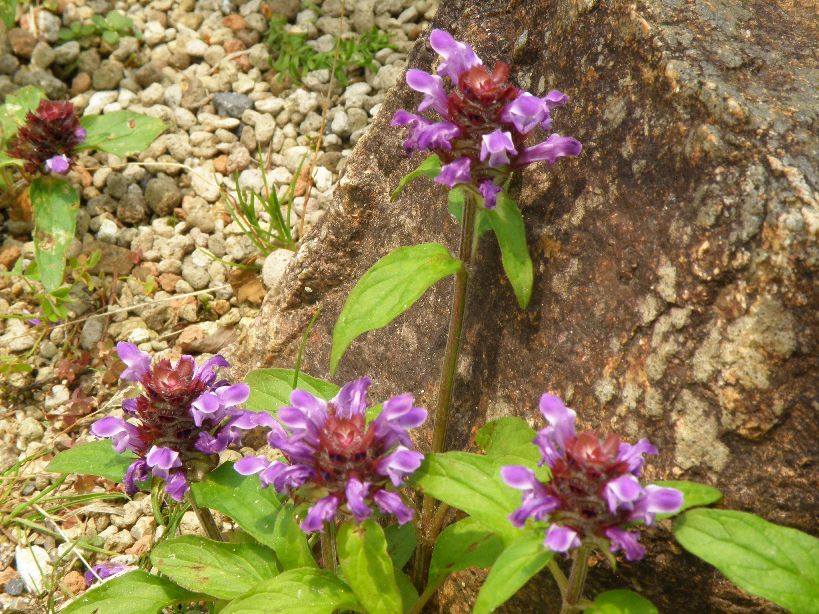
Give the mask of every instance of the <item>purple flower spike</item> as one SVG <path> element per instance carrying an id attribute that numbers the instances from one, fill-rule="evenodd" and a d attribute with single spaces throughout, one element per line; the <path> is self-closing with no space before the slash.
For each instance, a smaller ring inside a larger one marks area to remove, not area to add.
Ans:
<path id="1" fill-rule="evenodd" d="M 481 65 L 482 63 L 471 46 L 465 43 L 455 40 L 453 36 L 447 32 L 439 29 L 433 29 L 430 35 L 430 46 L 444 59 L 439 64 L 437 70 L 438 74 L 449 77 L 453 83 L 457 84 L 461 75 L 472 67 Z"/>
<path id="2" fill-rule="evenodd" d="M 484 199 L 484 207 L 487 209 L 492 209 L 496 206 L 498 193 L 502 192 L 502 188 L 489 179 L 486 179 L 481 182 L 479 186 L 479 190 Z"/>
<path id="3" fill-rule="evenodd" d="M 643 455 L 658 452 L 645 438 L 633 445 L 622 442 L 615 433 L 603 439 L 593 432 L 575 433 L 576 414 L 556 396 L 545 394 L 540 398 L 540 409 L 549 424 L 537 434 L 533 441 L 541 450 L 542 460 L 551 470 L 551 479 L 543 484 L 531 469 L 519 466 L 506 466 L 501 469 L 501 476 L 508 485 L 523 492 L 521 506 L 510 515 L 510 523 L 523 528 L 529 520 L 551 522 L 543 543 L 554 552 L 565 552 L 587 542 L 616 552 L 622 550 L 628 560 L 638 560 L 646 551 L 639 543 L 639 532 L 626 530 L 636 521 L 651 526 L 657 513 L 674 513 L 683 505 L 683 494 L 675 489 L 640 484 L 638 477 L 643 464 Z"/>
<path id="4" fill-rule="evenodd" d="M 516 165 L 522 166 L 539 161 L 545 161 L 551 165 L 559 158 L 568 156 L 572 157 L 577 156 L 582 152 L 582 144 L 576 139 L 572 137 L 563 137 L 558 134 L 552 134 L 547 140 L 534 146 L 525 148 L 516 161 Z"/>
<path id="5" fill-rule="evenodd" d="M 413 406 L 413 397 L 409 394 L 398 395 L 384 402 L 382 410 L 376 419 L 367 424 L 366 412 L 370 404 L 366 394 L 372 380 L 364 377 L 345 384 L 334 398 L 326 402 L 303 390 L 295 390 L 291 395 L 291 405 L 278 409 L 278 422 L 263 425 L 269 429 L 268 443 L 282 453 L 289 464 L 248 456 L 233 465 L 239 474 L 248 475 L 258 473 L 262 486 L 272 485 L 279 493 L 295 492 L 297 498 L 305 496 L 314 503 L 300 527 L 306 532 L 320 531 L 326 521 L 333 519 L 337 510 L 343 507 L 359 522 L 371 516 L 376 504 L 382 512 L 395 514 L 400 522 L 406 522 L 413 514 L 392 489 L 401 487 L 405 478 L 420 466 L 424 456 L 411 449 L 412 442 L 406 430 L 422 425 L 427 416 L 426 410 Z"/>
<path id="6" fill-rule="evenodd" d="M 64 154 L 59 154 L 45 161 L 45 166 L 48 171 L 58 174 L 67 174 L 71 165 L 71 160 Z"/>
<path id="7" fill-rule="evenodd" d="M 488 161 L 488 165 L 493 168 L 504 166 L 510 164 L 509 154 L 517 154 L 510 132 L 504 131 L 497 129 L 491 133 L 483 136 L 482 141 L 480 157 L 481 161 Z"/>
<path id="8" fill-rule="evenodd" d="M 406 74 L 406 83 L 414 90 L 424 94 L 424 98 L 418 107 L 418 111 L 422 112 L 431 107 L 442 116 L 447 113 L 447 98 L 441 77 L 427 73 L 417 69 L 409 69 Z"/>
<path id="9" fill-rule="evenodd" d="M 460 183 L 469 183 L 471 179 L 471 175 L 470 171 L 471 165 L 471 159 L 464 157 L 443 166 L 440 173 L 435 179 L 436 182 L 451 188 Z"/>
<path id="10" fill-rule="evenodd" d="M 140 396 L 123 401 L 122 406 L 127 419 L 109 416 L 96 421 L 90 429 L 95 436 L 110 438 L 115 450 L 120 453 L 128 449 L 139 457 L 130 466 L 123 480 L 126 492 L 133 495 L 138 489 L 138 483 L 154 477 L 164 480 L 166 492 L 173 498 L 181 501 L 189 489 L 189 475 L 197 475 L 218 464 L 218 454 L 231 446 L 239 446 L 242 431 L 259 425 L 275 423 L 269 414 L 247 412 L 237 407 L 248 398 L 249 388 L 244 384 L 233 384 L 217 379 L 216 369 L 229 364 L 218 354 L 198 366 L 192 356 L 183 355 L 175 365 L 168 360 L 161 360 L 152 366 L 150 356 L 130 343 L 118 343 L 117 353 L 126 366 L 120 376 L 124 381 L 138 382 L 142 390 Z"/>

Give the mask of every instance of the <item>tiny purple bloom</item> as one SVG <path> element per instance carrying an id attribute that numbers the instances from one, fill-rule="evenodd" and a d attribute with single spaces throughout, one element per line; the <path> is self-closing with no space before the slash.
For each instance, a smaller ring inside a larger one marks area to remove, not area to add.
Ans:
<path id="1" fill-rule="evenodd" d="M 429 38 L 431 47 L 444 59 L 439 64 L 437 70 L 438 74 L 449 77 L 453 83 L 457 84 L 462 73 L 475 66 L 483 64 L 471 46 L 465 43 L 455 40 L 453 36 L 444 30 L 433 29 Z"/>
<path id="2" fill-rule="evenodd" d="M 487 209 L 492 209 L 496 206 L 497 200 L 497 194 L 501 192 L 502 188 L 489 179 L 481 181 L 479 186 L 479 190 L 484 199 L 484 207 Z"/>
<path id="3" fill-rule="evenodd" d="M 464 157 L 442 166 L 440 174 L 435 178 L 435 182 L 446 186 L 452 189 L 456 184 L 463 183 L 469 183 L 471 179 L 470 166 L 471 168 L 471 159 Z"/>
<path id="4" fill-rule="evenodd" d="M 568 101 L 569 97 L 563 93 L 557 90 L 552 90 L 542 99 L 545 104 L 549 112 L 550 112 L 557 108 L 565 105 Z"/>
<path id="5" fill-rule="evenodd" d="M 48 171 L 58 174 L 65 174 L 70 170 L 71 160 L 64 154 L 59 154 L 50 158 L 45 161 L 45 166 Z"/>
<path id="6" fill-rule="evenodd" d="M 307 533 L 314 532 L 323 532 L 325 522 L 331 521 L 335 516 L 339 503 L 339 499 L 335 496 L 331 495 L 318 500 L 314 505 L 309 508 L 308 513 L 304 521 L 300 525 L 302 530 Z"/>
<path id="7" fill-rule="evenodd" d="M 527 92 L 522 92 L 517 98 L 506 106 L 501 112 L 500 117 L 502 121 L 513 124 L 519 133 L 526 135 L 545 120 L 549 118 L 549 110 L 544 100 Z"/>
<path id="8" fill-rule="evenodd" d="M 409 69 L 406 74 L 406 83 L 414 90 L 424 94 L 424 98 L 418 107 L 418 111 L 422 112 L 431 107 L 444 117 L 447 113 L 447 98 L 441 77 L 436 75 L 431 75 L 422 70 L 414 69 Z"/>
<path id="9" fill-rule="evenodd" d="M 634 561 L 642 559 L 645 554 L 645 549 L 639 542 L 639 533 L 636 531 L 628 531 L 615 527 L 611 527 L 605 531 L 605 536 L 611 541 L 610 552 L 616 552 L 623 549 L 627 560 Z"/>
<path id="10" fill-rule="evenodd" d="M 623 509 L 632 511 L 635 501 L 645 496 L 645 493 L 636 477 L 631 474 L 624 474 L 615 479 L 608 482 L 604 488 L 604 493 L 610 513 L 614 514 Z"/>
<path id="11" fill-rule="evenodd" d="M 127 381 L 138 381 L 150 371 L 151 361 L 150 356 L 146 353 L 138 349 L 133 343 L 119 342 L 116 347 L 119 358 L 127 367 L 120 375 L 120 379 Z"/>
<path id="12" fill-rule="evenodd" d="M 582 150 L 582 145 L 578 140 L 572 137 L 564 137 L 557 134 L 553 134 L 544 141 L 536 145 L 525 148 L 515 161 L 516 166 L 523 166 L 538 161 L 546 161 L 549 165 L 554 164 L 558 158 L 568 156 L 578 156 Z"/>
<path id="13" fill-rule="evenodd" d="M 413 511 L 405 505 L 400 496 L 395 493 L 384 490 L 380 490 L 374 495 L 373 500 L 378 506 L 382 513 L 395 515 L 399 525 L 403 525 L 412 520 L 413 515 Z"/>
<path id="14" fill-rule="evenodd" d="M 554 552 L 566 552 L 570 549 L 580 547 L 581 542 L 577 532 L 570 528 L 561 526 L 553 523 L 548 530 L 544 541 L 544 545 Z"/>
<path id="15" fill-rule="evenodd" d="M 98 580 L 103 580 L 118 575 L 123 572 L 134 568 L 133 566 L 104 562 L 93 566 L 91 570 L 88 571 L 83 575 L 88 588 Z"/>
<path id="16" fill-rule="evenodd" d="M 75 128 L 74 135 L 77 143 L 81 143 L 85 141 L 87 136 L 87 132 L 86 129 L 82 127 Z"/>
<path id="17" fill-rule="evenodd" d="M 369 484 L 363 483 L 359 480 L 355 478 L 351 478 L 347 483 L 345 492 L 347 500 L 347 504 L 350 510 L 357 522 L 362 522 L 372 515 L 372 511 L 367 505 L 365 500 L 369 490 Z"/>
<path id="18" fill-rule="evenodd" d="M 483 136 L 482 141 L 480 156 L 481 161 L 488 161 L 488 165 L 493 168 L 504 166 L 510 164 L 509 154 L 516 155 L 517 151 L 512 140 L 510 132 L 497 129 L 492 132 Z"/>

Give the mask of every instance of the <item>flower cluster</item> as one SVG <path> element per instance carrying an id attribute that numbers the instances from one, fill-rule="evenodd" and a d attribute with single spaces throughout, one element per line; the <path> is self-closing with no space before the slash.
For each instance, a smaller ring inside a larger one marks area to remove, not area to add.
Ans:
<path id="1" fill-rule="evenodd" d="M 41 100 L 36 110 L 27 114 L 26 123 L 10 141 L 7 154 L 11 157 L 26 160 L 24 170 L 30 174 L 42 169 L 59 174 L 66 174 L 71 167 L 76 147 L 85 141 L 86 131 L 80 124 L 73 105 L 69 102 Z"/>
<path id="2" fill-rule="evenodd" d="M 126 419 L 111 416 L 95 421 L 90 430 L 98 437 L 110 437 L 118 454 L 130 450 L 138 456 L 126 472 L 124 482 L 128 495 L 137 491 L 137 483 L 146 480 L 152 475 L 164 480 L 166 490 L 173 499 L 181 501 L 189 487 L 189 479 L 197 477 L 217 463 L 219 453 L 232 444 L 240 444 L 241 429 L 250 429 L 257 425 L 259 414 L 236 408 L 250 396 L 247 384 L 230 384 L 223 380 L 217 380 L 216 368 L 230 366 L 222 356 L 216 355 L 198 366 L 191 356 L 185 355 L 175 364 L 163 359 L 152 366 L 150 356 L 132 344 L 119 342 L 116 351 L 127 368 L 119 375 L 122 380 L 140 382 L 143 393 L 138 397 L 125 400 L 122 405 Z"/>
<path id="3" fill-rule="evenodd" d="M 633 523 L 640 521 L 651 526 L 657 513 L 677 512 L 683 502 L 683 494 L 674 489 L 650 485 L 642 486 L 638 480 L 644 461 L 643 454 L 656 454 L 657 450 L 644 438 L 633 445 L 621 441 L 615 433 L 603 440 L 593 432 L 575 433 L 575 412 L 567 408 L 556 396 L 542 395 L 539 408 L 550 425 L 540 431 L 534 441 L 541 451 L 543 463 L 551 469 L 552 479 L 546 483 L 539 481 L 531 469 L 520 466 L 506 466 L 501 469 L 502 477 L 509 486 L 523 491 L 522 506 L 510 515 L 510 520 L 515 526 L 523 527 L 528 519 L 552 522 L 545 536 L 545 545 L 553 551 L 564 552 L 580 546 L 584 540 L 615 552 L 623 550 L 628 560 L 640 560 L 646 551 L 639 543 L 639 531 L 627 529 Z"/>
<path id="4" fill-rule="evenodd" d="M 420 466 L 424 456 L 413 449 L 407 430 L 418 427 L 426 420 L 427 410 L 413 406 L 413 396 L 409 394 L 398 395 L 384 402 L 382 412 L 370 424 L 366 423 L 366 411 L 369 404 L 365 394 L 372 381 L 365 377 L 346 384 L 332 400 L 326 402 L 303 390 L 294 390 L 291 396 L 291 405 L 278 410 L 278 422 L 268 415 L 268 441 L 271 447 L 280 450 L 288 462 L 272 461 L 259 457 L 246 457 L 235 463 L 235 470 L 244 475 L 258 473 L 263 486 L 273 485 L 278 492 L 286 492 L 298 490 L 297 494 L 313 502 L 301 526 L 304 532 L 322 531 L 325 522 L 332 520 L 343 505 L 357 521 L 362 522 L 373 513 L 372 504 L 386 514 L 394 514 L 400 524 L 411 521 L 413 513 L 394 490 L 402 485 L 404 478 Z"/>
<path id="5" fill-rule="evenodd" d="M 402 109 L 395 114 L 391 124 L 410 128 L 404 146 L 406 150 L 426 150 L 436 153 L 445 164 L 435 181 L 452 188 L 459 184 L 469 184 L 477 187 L 487 208 L 495 207 L 497 195 L 510 172 L 537 161 L 546 161 L 552 165 L 560 156 L 578 156 L 583 148 L 578 140 L 555 133 L 538 144 L 527 145 L 537 127 L 548 130 L 552 127 L 551 112 L 566 103 L 569 97 L 554 89 L 540 98 L 509 83 L 509 66 L 499 61 L 490 73 L 469 44 L 455 40 L 448 32 L 436 29 L 430 33 L 430 45 L 441 57 L 436 76 L 417 69 L 407 70 L 406 81 L 411 88 L 425 95 L 417 111 L 433 110 L 440 120 L 435 122 Z"/>

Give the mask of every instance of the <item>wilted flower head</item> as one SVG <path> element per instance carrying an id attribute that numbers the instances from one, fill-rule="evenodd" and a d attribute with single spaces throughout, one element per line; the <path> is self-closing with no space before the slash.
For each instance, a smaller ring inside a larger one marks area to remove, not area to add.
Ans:
<path id="1" fill-rule="evenodd" d="M 551 112 L 568 101 L 568 96 L 554 89 L 542 98 L 520 89 L 508 81 L 510 67 L 501 61 L 490 72 L 468 44 L 456 40 L 447 32 L 435 28 L 430 35 L 430 45 L 441 57 L 435 75 L 416 69 L 407 70 L 406 79 L 409 87 L 425 95 L 418 107 L 418 112 L 432 110 L 439 118 L 434 121 L 399 109 L 391 122 L 397 126 L 407 126 L 409 130 L 404 146 L 407 151 L 426 150 L 436 153 L 445 164 L 435 181 L 451 188 L 458 184 L 470 184 L 480 189 L 486 207 L 494 207 L 497 194 L 511 171 L 537 161 L 546 161 L 552 165 L 560 156 L 578 156 L 583 148 L 577 139 L 553 134 L 537 145 L 526 145 L 534 136 L 535 127 L 550 131 L 552 124 Z"/>
<path id="2" fill-rule="evenodd" d="M 258 414 L 236 408 L 250 396 L 247 384 L 230 384 L 224 380 L 217 380 L 216 368 L 230 366 L 222 356 L 216 355 L 198 366 L 192 356 L 184 355 L 175 365 L 168 360 L 159 360 L 152 368 L 150 356 L 132 344 L 119 342 L 116 351 L 127 368 L 119 375 L 122 380 L 140 382 L 143 392 L 140 396 L 124 401 L 122 405 L 127 419 L 110 416 L 96 421 L 91 428 L 93 435 L 111 438 L 116 452 L 132 451 L 139 457 L 129 468 L 124 479 L 126 492 L 133 494 L 137 489 L 136 483 L 147 479 L 152 475 L 165 480 L 166 491 L 173 499 L 182 500 L 189 487 L 189 481 L 216 464 L 218 454 L 230 445 L 240 443 L 241 430 L 256 427 Z"/>
<path id="3" fill-rule="evenodd" d="M 427 410 L 413 406 L 413 396 L 409 394 L 398 395 L 384 402 L 382 411 L 375 420 L 366 424 L 366 410 L 369 405 L 366 394 L 371 381 L 365 377 L 346 384 L 332 400 L 326 402 L 303 390 L 294 390 L 291 396 L 291 406 L 280 408 L 277 421 L 268 416 L 268 441 L 271 447 L 280 450 L 289 463 L 270 461 L 260 457 L 246 457 L 236 462 L 235 469 L 243 475 L 258 473 L 263 487 L 272 484 L 279 493 L 298 489 L 298 495 L 314 502 L 300 528 L 306 532 L 322 531 L 325 522 L 331 520 L 342 506 L 360 523 L 373 513 L 373 504 L 386 514 L 394 514 L 401 525 L 411 520 L 413 513 L 394 490 L 402 485 L 404 478 L 420 466 L 424 455 L 413 450 L 407 430 L 421 425 L 427 417 Z"/>
<path id="4" fill-rule="evenodd" d="M 80 124 L 73 105 L 69 102 L 41 100 L 36 110 L 27 114 L 26 121 L 9 143 L 8 156 L 26 160 L 25 171 L 30 174 L 39 170 L 61 174 L 66 174 L 72 165 L 75 148 L 86 140 L 86 131 Z"/>
<path id="5" fill-rule="evenodd" d="M 545 536 L 545 545 L 553 551 L 564 552 L 580 546 L 583 540 L 613 551 L 623 550 L 628 561 L 643 558 L 646 550 L 639 543 L 639 532 L 629 526 L 640 520 L 650 527 L 657 513 L 677 512 L 683 502 L 683 494 L 675 489 L 641 484 L 638 479 L 644 462 L 643 454 L 656 454 L 657 450 L 645 438 L 633 445 L 620 441 L 618 435 L 611 434 L 603 440 L 594 432 L 575 433 L 575 412 L 565 406 L 559 398 L 546 394 L 541 397 L 540 410 L 550 425 L 538 432 L 534 442 L 540 449 L 543 462 L 551 469 L 552 479 L 546 483 L 539 481 L 531 469 L 520 466 L 505 466 L 500 473 L 509 486 L 523 491 L 522 505 L 509 517 L 514 526 L 523 527 L 528 519 L 552 522 Z"/>

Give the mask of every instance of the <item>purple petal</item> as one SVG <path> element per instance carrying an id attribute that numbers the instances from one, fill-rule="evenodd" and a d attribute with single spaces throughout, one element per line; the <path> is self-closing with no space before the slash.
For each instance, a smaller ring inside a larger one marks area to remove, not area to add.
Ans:
<path id="1" fill-rule="evenodd" d="M 206 431 L 200 431 L 194 446 L 197 450 L 205 454 L 217 454 L 225 450 L 228 446 L 230 442 L 230 434 L 229 429 L 224 428 L 215 437 Z"/>
<path id="2" fill-rule="evenodd" d="M 435 178 L 435 182 L 446 186 L 452 189 L 456 184 L 463 183 L 469 183 L 471 180 L 471 159 L 464 157 L 442 166 L 440 174 Z"/>
<path id="3" fill-rule="evenodd" d="M 203 381 L 208 384 L 212 383 L 212 382 L 215 377 L 215 369 L 219 367 L 229 367 L 229 362 L 223 357 L 217 354 L 205 361 L 202 365 L 195 369 L 194 374 L 194 378 L 198 380 Z M 185 359 L 193 361 L 192 357 L 185 355 L 180 360 L 180 362 Z"/>
<path id="4" fill-rule="evenodd" d="M 250 390 L 249 385 L 242 383 L 219 387 L 216 391 L 216 395 L 223 407 L 232 407 L 243 403 L 249 398 Z"/>
<path id="5" fill-rule="evenodd" d="M 292 392 L 290 397 L 291 403 L 294 407 L 299 409 L 313 423 L 318 427 L 326 420 L 327 414 L 326 409 L 327 405 L 325 401 L 318 398 L 306 391 L 297 389 Z M 286 408 L 282 408 L 279 412 L 279 416 L 281 420 L 281 411 Z"/>
<path id="6" fill-rule="evenodd" d="M 81 127 L 77 127 L 74 132 L 74 136 L 78 143 L 78 144 L 84 142 L 87 136 L 87 132 L 85 128 Z"/>
<path id="7" fill-rule="evenodd" d="M 438 29 L 433 29 L 430 35 L 430 46 L 444 59 L 439 64 L 437 69 L 438 75 L 448 76 L 456 85 L 461 74 L 474 66 L 482 64 L 472 47 L 465 43 L 456 40 L 448 32 Z"/>
<path id="8" fill-rule="evenodd" d="M 501 113 L 500 117 L 502 121 L 513 124 L 518 132 L 524 135 L 528 133 L 546 119 L 549 115 L 549 110 L 546 101 L 527 92 L 522 92 L 516 99 L 504 107 Z"/>
<path id="9" fill-rule="evenodd" d="M 330 495 L 319 500 L 309 509 L 306 517 L 300 526 L 303 532 L 308 533 L 317 532 L 323 532 L 325 522 L 332 521 L 338 508 L 339 501 L 337 497 Z"/>
<path id="10" fill-rule="evenodd" d="M 381 459 L 377 465 L 376 471 L 381 475 L 385 475 L 389 477 L 394 486 L 399 487 L 406 476 L 418 469 L 422 462 L 424 457 L 421 453 L 410 450 L 403 446 L 398 446 L 395 451 Z"/>
<path id="11" fill-rule="evenodd" d="M 367 377 L 362 377 L 346 384 L 341 388 L 339 392 L 330 402 L 336 406 L 336 415 L 343 419 L 349 419 L 357 415 L 364 415 L 369 404 L 369 402 L 366 397 L 368 389 L 373 382 Z"/>
<path id="12" fill-rule="evenodd" d="M 145 459 L 148 466 L 152 468 L 152 475 L 168 480 L 169 470 L 173 468 L 181 467 L 182 463 L 179 457 L 179 452 L 170 448 L 164 447 L 159 447 L 154 445 L 150 449 Z"/>
<path id="13" fill-rule="evenodd" d="M 206 392 L 198 397 L 191 405 L 191 413 L 194 419 L 194 422 L 197 427 L 201 426 L 204 419 L 211 416 L 221 409 L 221 404 L 219 399 L 214 393 Z"/>
<path id="14" fill-rule="evenodd" d="M 234 470 L 238 473 L 245 476 L 258 473 L 265 469 L 270 465 L 270 461 L 262 457 L 252 456 L 247 456 L 235 462 L 234 466 Z"/>
<path id="15" fill-rule="evenodd" d="M 45 166 L 48 171 L 60 174 L 66 174 L 70 168 L 71 161 L 65 154 L 60 154 L 50 158 L 45 161 Z"/>
<path id="16" fill-rule="evenodd" d="M 496 206 L 497 194 L 501 192 L 502 188 L 489 179 L 484 179 L 479 186 L 479 190 L 484 198 L 484 207 L 487 209 L 492 209 Z"/>
<path id="17" fill-rule="evenodd" d="M 171 498 L 179 502 L 183 500 L 185 495 L 189 489 L 189 485 L 183 471 L 178 471 L 170 474 L 170 475 L 166 480 L 165 489 Z"/>
<path id="18" fill-rule="evenodd" d="M 460 129 L 455 124 L 445 121 L 432 123 L 424 118 L 407 112 L 400 109 L 395 115 L 391 123 L 395 126 L 409 126 L 408 137 L 404 143 L 404 147 L 407 152 L 415 150 L 441 150 L 450 151 L 452 146 L 450 141 L 460 135 Z"/>
<path id="19" fill-rule="evenodd" d="M 442 80 L 440 76 L 430 74 L 418 69 L 411 69 L 407 71 L 405 79 L 410 88 L 416 91 L 424 94 L 424 98 L 418 107 L 418 111 L 422 112 L 431 107 L 444 117 L 448 117 L 448 103 Z"/>
<path id="20" fill-rule="evenodd" d="M 137 409 L 137 404 L 138 398 L 127 399 L 122 401 L 122 407 L 123 411 L 127 414 L 135 414 Z"/>
<path id="21" fill-rule="evenodd" d="M 555 163 L 558 158 L 568 156 L 576 156 L 580 154 L 582 150 L 582 144 L 576 139 L 572 137 L 563 137 L 555 133 L 548 137 L 545 141 L 530 147 L 525 148 L 514 162 L 517 167 L 523 166 L 538 161 L 547 161 L 550 165 Z"/>
<path id="22" fill-rule="evenodd" d="M 603 493 L 611 513 L 615 514 L 622 509 L 629 510 L 633 509 L 634 503 L 644 495 L 644 491 L 639 482 L 630 472 L 608 482 L 603 489 Z"/>
<path id="23" fill-rule="evenodd" d="M 541 486 L 537 486 L 537 492 L 533 491 L 524 496 L 521 507 L 517 509 L 509 515 L 509 519 L 512 524 L 519 528 L 523 528 L 530 517 L 536 521 L 543 521 L 560 506 L 560 502 L 557 498 L 546 495 Z"/>
<path id="24" fill-rule="evenodd" d="M 395 515 L 400 526 L 412 520 L 413 516 L 413 511 L 405 505 L 399 495 L 385 490 L 379 490 L 373 497 L 374 502 L 377 504 L 382 513 Z"/>
<path id="25" fill-rule="evenodd" d="M 503 466 L 500 471 L 502 478 L 507 485 L 518 490 L 533 490 L 538 482 L 534 472 L 526 467 L 515 465 Z"/>
<path id="26" fill-rule="evenodd" d="M 414 397 L 410 392 L 392 397 L 384 402 L 382 411 L 380 415 L 384 417 L 383 419 L 397 424 L 403 429 L 416 428 L 422 424 L 427 419 L 427 413 L 426 409 L 413 407 Z"/>
<path id="27" fill-rule="evenodd" d="M 645 554 L 645 548 L 639 542 L 639 532 L 629 532 L 615 527 L 611 527 L 605 531 L 605 535 L 611 541 L 610 552 L 616 552 L 622 549 L 625 553 L 626 559 L 630 561 L 634 561 L 642 559 Z"/>
<path id="28" fill-rule="evenodd" d="M 128 495 L 134 495 L 138 490 L 137 483 L 146 481 L 150 476 L 150 472 L 146 462 L 142 458 L 132 463 L 127 470 L 123 479 L 123 484 Z"/>
<path id="29" fill-rule="evenodd" d="M 233 418 L 229 425 L 244 430 L 249 430 L 261 426 L 269 428 L 276 428 L 282 431 L 281 427 L 270 414 L 262 411 L 258 412 L 250 411 L 238 411 L 232 414 Z"/>
<path id="30" fill-rule="evenodd" d="M 566 407 L 560 399 L 553 395 L 545 394 L 541 396 L 539 408 L 542 414 L 553 428 L 559 445 L 563 448 L 567 441 L 575 436 L 575 430 L 576 412 Z"/>
<path id="31" fill-rule="evenodd" d="M 314 477 L 314 472 L 312 468 L 302 465 L 288 465 L 278 462 L 274 462 L 260 474 L 260 479 L 263 484 L 268 483 L 272 483 L 275 489 L 279 492 L 285 493 L 293 489 L 297 489 Z"/>
<path id="32" fill-rule="evenodd" d="M 113 446 L 117 453 L 121 453 L 128 449 L 135 452 L 140 441 L 138 428 L 131 424 L 120 418 L 110 416 L 101 419 L 92 424 L 91 431 L 96 437 L 111 438 Z"/>
<path id="33" fill-rule="evenodd" d="M 550 112 L 556 108 L 563 106 L 568 102 L 569 98 L 567 95 L 557 90 L 552 90 L 542 99 Z"/>
<path id="34" fill-rule="evenodd" d="M 369 490 L 369 484 L 363 483 L 355 478 L 350 478 L 346 486 L 345 492 L 348 506 L 350 510 L 357 522 L 362 522 L 372 515 L 372 510 L 366 505 L 365 500 Z"/>
<path id="35" fill-rule="evenodd" d="M 684 494 L 678 490 L 671 488 L 659 487 L 655 485 L 648 485 L 645 487 L 648 506 L 648 511 L 654 513 L 673 513 L 678 511 L 682 506 L 684 502 Z"/>
<path id="36" fill-rule="evenodd" d="M 644 463 L 643 454 L 649 454 L 656 455 L 659 451 L 646 439 L 642 439 L 633 445 L 623 442 L 620 445 L 617 457 L 618 460 L 627 462 L 628 470 L 638 477 Z"/>
<path id="37" fill-rule="evenodd" d="M 90 586 L 99 579 L 99 580 L 103 580 L 107 578 L 112 577 L 133 568 L 132 566 L 117 564 L 108 562 L 104 562 L 93 566 L 93 574 L 91 570 L 85 572 L 84 577 L 87 586 Z"/>
<path id="38" fill-rule="evenodd" d="M 150 371 L 151 361 L 150 356 L 146 353 L 139 350 L 136 345 L 125 342 L 119 342 L 116 347 L 119 358 L 128 367 L 120 374 L 119 378 L 128 381 L 138 381 L 146 374 Z"/>
<path id="39" fill-rule="evenodd" d="M 516 155 L 517 151 L 512 140 L 511 135 L 508 131 L 503 131 L 497 129 L 490 133 L 483 135 L 481 144 L 480 157 L 481 161 L 488 161 L 488 165 L 494 168 L 510 164 L 510 159 L 508 154 Z"/>
<path id="40" fill-rule="evenodd" d="M 544 541 L 544 545 L 551 550 L 557 552 L 566 552 L 570 549 L 577 548 L 582 544 L 577 532 L 570 528 L 561 526 L 553 523 L 548 530 Z"/>

